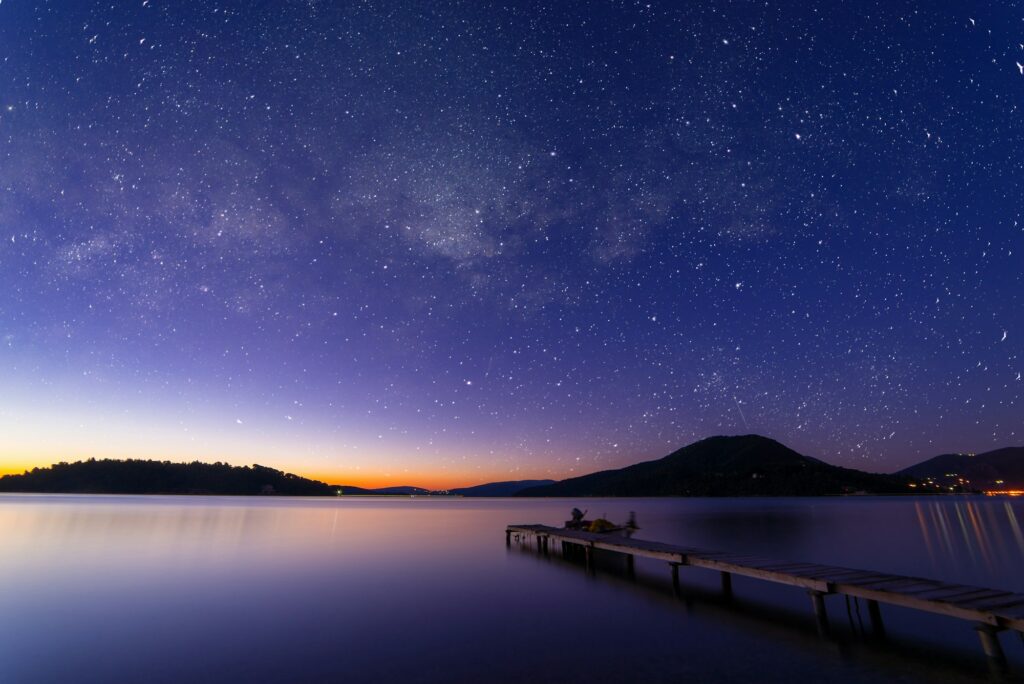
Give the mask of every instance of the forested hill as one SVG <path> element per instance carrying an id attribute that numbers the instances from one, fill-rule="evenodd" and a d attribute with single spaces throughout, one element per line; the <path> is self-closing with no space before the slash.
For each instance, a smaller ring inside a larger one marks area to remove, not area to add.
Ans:
<path id="1" fill-rule="evenodd" d="M 135 460 L 89 460 L 72 463 L 60 463 L 44 468 L 36 468 L 25 473 L 0 477 L 0 492 L 143 494 L 194 494 L 249 495 L 271 494 L 297 496 L 326 496 L 336 494 L 336 490 L 327 484 L 259 465 L 247 466 L 234 466 L 222 463 L 178 463 L 163 461 Z"/>

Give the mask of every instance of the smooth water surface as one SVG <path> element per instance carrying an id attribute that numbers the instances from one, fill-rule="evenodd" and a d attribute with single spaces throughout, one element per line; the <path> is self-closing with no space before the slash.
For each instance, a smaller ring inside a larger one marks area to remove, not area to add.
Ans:
<path id="1" fill-rule="evenodd" d="M 914 575 L 1024 592 L 1024 501 L 979 497 L 787 499 L 524 500 L 364 498 L 330 499 L 0 495 L 0 681 L 15 684 L 46 682 L 487 682 L 776 681 L 958 681 L 987 678 L 984 659 L 969 622 L 883 607 L 890 640 L 876 645 L 858 634 L 868 615 L 835 596 L 827 599 L 835 638 L 817 638 L 807 598 L 800 590 L 737 578 L 733 604 L 721 600 L 714 572 L 683 568 L 684 600 L 672 597 L 667 564 L 641 560 L 635 583 L 625 578 L 620 557 L 601 556 L 595 577 L 570 560 L 503 543 L 506 523 L 562 523 L 574 505 L 618 521 L 636 510 L 642 537 L 694 546 Z M 1001 641 L 1019 672 L 1024 650 L 1016 633 L 1004 633 Z"/>

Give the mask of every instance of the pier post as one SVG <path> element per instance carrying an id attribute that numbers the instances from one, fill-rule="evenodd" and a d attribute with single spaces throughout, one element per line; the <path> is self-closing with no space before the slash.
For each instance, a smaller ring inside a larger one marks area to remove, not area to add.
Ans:
<path id="1" fill-rule="evenodd" d="M 681 593 L 679 579 L 679 563 L 670 562 L 671 570 L 673 593 L 678 598 Z"/>
<path id="2" fill-rule="evenodd" d="M 723 571 L 721 573 L 721 580 L 722 592 L 727 599 L 732 599 L 733 595 L 731 577 L 731 573 Z"/>
<path id="3" fill-rule="evenodd" d="M 626 566 L 627 576 L 631 579 L 635 579 L 634 560 L 634 556 L 631 554 L 625 554 L 626 562 Z"/>
<path id="4" fill-rule="evenodd" d="M 511 546 L 511 530 L 507 529 L 505 534 L 506 542 L 506 546 L 509 547 Z"/>
<path id="5" fill-rule="evenodd" d="M 1007 661 L 999 640 L 998 633 L 1000 629 L 994 626 L 986 624 L 979 624 L 974 627 L 978 633 L 984 652 L 988 660 L 989 666 L 993 673 L 997 675 L 1002 675 L 1006 673 L 1007 669 Z"/>
<path id="6" fill-rule="evenodd" d="M 541 539 L 541 548 L 542 552 L 546 557 L 548 554 L 548 540 L 549 540 L 548 536 L 542 536 Z"/>
<path id="7" fill-rule="evenodd" d="M 880 607 L 877 601 L 869 599 L 867 602 L 868 611 L 872 628 L 872 635 L 879 640 L 885 638 L 885 630 L 882 618 Z"/>
<path id="8" fill-rule="evenodd" d="M 591 545 L 587 545 L 584 547 L 585 553 L 585 559 L 586 569 L 589 574 L 594 572 L 593 548 Z"/>
<path id="9" fill-rule="evenodd" d="M 819 635 L 824 636 L 828 634 L 829 630 L 827 614 L 824 599 L 824 593 L 816 590 L 811 590 L 809 593 L 812 603 Z"/>

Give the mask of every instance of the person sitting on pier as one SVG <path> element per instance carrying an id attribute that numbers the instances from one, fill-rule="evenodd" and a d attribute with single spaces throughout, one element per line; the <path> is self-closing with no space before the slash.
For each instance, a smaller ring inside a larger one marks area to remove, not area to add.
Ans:
<path id="1" fill-rule="evenodd" d="M 630 511 L 628 519 L 624 526 L 625 535 L 629 537 L 637 530 L 639 529 L 636 519 L 636 515 L 634 511 Z"/>
<path id="2" fill-rule="evenodd" d="M 567 522 L 566 527 L 569 529 L 579 529 L 583 527 L 584 523 L 584 519 L 586 512 L 574 507 L 571 512 L 571 520 Z"/>

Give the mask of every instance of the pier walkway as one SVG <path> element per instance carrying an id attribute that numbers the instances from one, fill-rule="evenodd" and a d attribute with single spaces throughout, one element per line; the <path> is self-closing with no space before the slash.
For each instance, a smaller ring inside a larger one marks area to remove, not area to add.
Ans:
<path id="1" fill-rule="evenodd" d="M 628 571 L 632 574 L 634 557 L 641 557 L 667 561 L 671 567 L 673 590 L 679 594 L 679 566 L 703 568 L 720 572 L 723 592 L 732 595 L 732 574 L 802 588 L 809 593 L 819 631 L 827 634 L 828 626 L 824 597 L 833 594 L 849 596 L 866 600 L 874 634 L 885 635 L 879 604 L 887 604 L 964 619 L 973 622 L 990 665 L 997 671 L 1006 670 L 1006 660 L 998 636 L 1002 630 L 1014 630 L 1024 633 L 1024 594 L 943 582 L 935 580 L 811 563 L 778 561 L 739 553 L 716 552 L 651 541 L 531 524 L 506 527 L 506 543 L 533 541 L 540 553 L 548 553 L 550 542 L 560 543 L 564 554 L 572 548 L 582 549 L 588 570 L 594 569 L 594 549 L 625 555 Z"/>

